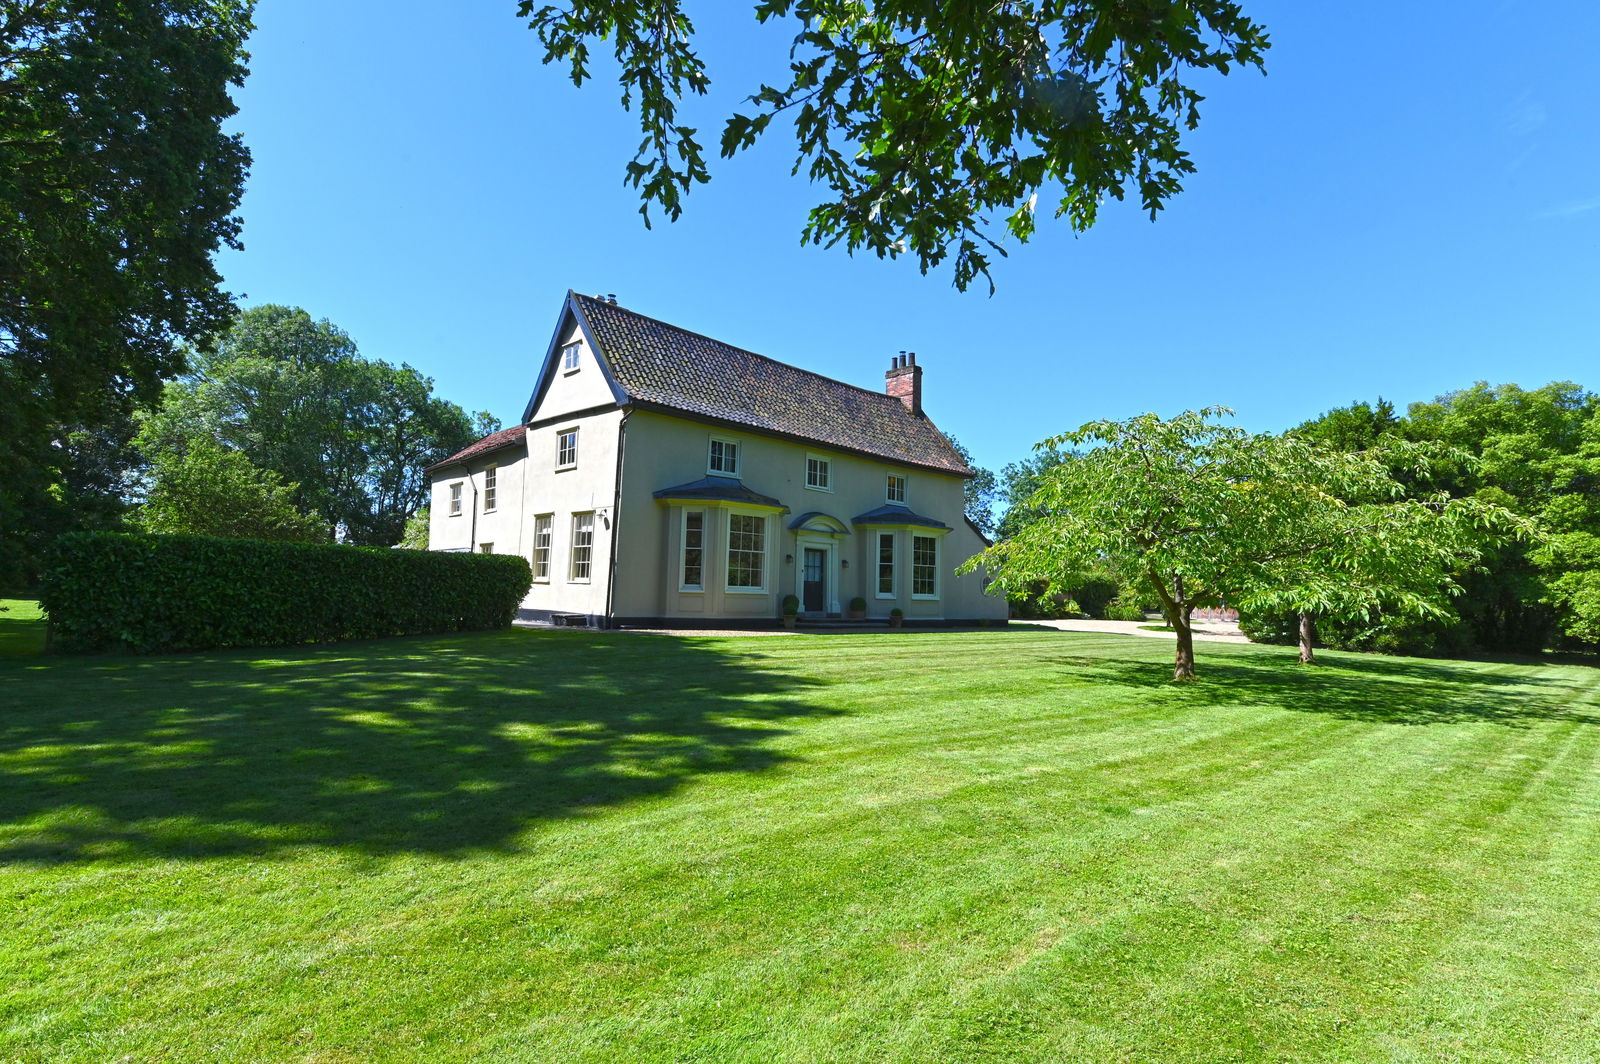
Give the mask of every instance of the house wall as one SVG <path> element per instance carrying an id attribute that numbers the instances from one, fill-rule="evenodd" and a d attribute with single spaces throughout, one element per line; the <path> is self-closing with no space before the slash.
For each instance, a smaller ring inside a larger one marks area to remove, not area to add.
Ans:
<path id="1" fill-rule="evenodd" d="M 601 616 L 606 615 L 611 582 L 610 558 L 616 530 L 615 497 L 620 411 L 613 411 L 572 420 L 561 420 L 528 431 L 527 539 L 522 552 L 533 564 L 533 531 L 538 515 L 551 515 L 552 538 L 549 576 L 536 579 L 523 606 L 530 610 Z M 589 578 L 585 581 L 574 578 L 573 567 L 574 514 L 594 514 Z M 571 426 L 579 430 L 578 463 L 573 469 L 556 469 L 558 432 Z"/>
<path id="2" fill-rule="evenodd" d="M 478 551 L 484 543 L 492 545 L 493 553 L 520 554 L 525 533 L 523 508 L 525 457 L 522 448 L 506 448 L 473 460 L 466 465 L 457 465 L 434 471 L 431 476 L 429 549 L 447 551 Z M 496 470 L 495 506 L 493 510 L 484 509 L 486 471 L 492 467 Z M 450 485 L 462 484 L 462 508 L 459 514 L 450 514 Z"/>
<path id="3" fill-rule="evenodd" d="M 964 479 L 953 476 L 649 412 L 634 411 L 627 421 L 614 614 L 623 617 L 770 619 L 777 617 L 783 595 L 800 593 L 802 543 L 831 546 L 832 603 L 844 610 L 855 595 L 867 600 L 869 617 L 882 618 L 898 605 L 909 620 L 1003 619 L 1008 611 L 1004 599 L 984 594 L 981 573 L 956 578 L 953 569 L 984 546 L 962 516 Z M 739 479 L 751 490 L 780 500 L 790 512 L 767 515 L 767 587 L 761 595 L 726 591 L 727 509 L 714 505 L 688 507 L 658 502 L 652 493 L 707 476 L 709 440 L 714 434 L 740 443 Z M 892 471 L 907 477 L 906 507 L 952 526 L 948 534 L 903 528 L 855 529 L 851 518 L 886 504 L 886 475 Z M 707 523 L 704 592 L 679 590 L 684 509 L 704 509 Z M 934 601 L 910 595 L 911 538 L 930 533 L 938 540 L 940 594 Z M 880 530 L 896 536 L 896 594 L 890 599 L 876 595 L 876 535 Z M 794 532 L 787 526 L 810 510 L 828 514 L 852 531 L 842 536 Z M 806 487 L 807 454 L 825 457 L 831 462 L 832 491 Z"/>
<path id="4" fill-rule="evenodd" d="M 622 418 L 602 370 L 570 317 L 558 338 L 551 382 L 531 416 L 524 449 L 500 452 L 471 463 L 469 471 L 457 465 L 433 473 L 430 550 L 465 550 L 490 541 L 496 553 L 516 553 L 534 565 L 536 518 L 548 514 L 552 520 L 548 576 L 536 578 L 522 606 L 536 614 L 569 613 L 595 617 L 606 615 L 611 582 L 610 560 L 616 522 L 614 512 L 619 433 Z M 573 577 L 574 515 L 593 513 L 593 529 L 588 580 Z M 481 512 L 482 471 L 492 462 L 499 462 L 497 507 L 494 513 Z M 557 468 L 559 434 L 570 427 L 578 430 L 578 461 L 573 468 Z M 564 373 L 560 364 L 560 346 L 574 340 L 583 344 L 578 371 Z M 450 483 L 464 481 L 464 516 L 448 517 Z"/>

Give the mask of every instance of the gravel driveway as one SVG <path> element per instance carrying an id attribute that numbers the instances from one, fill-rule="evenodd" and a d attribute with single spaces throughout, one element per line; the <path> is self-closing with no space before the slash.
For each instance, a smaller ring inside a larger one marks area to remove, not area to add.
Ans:
<path id="1" fill-rule="evenodd" d="M 1086 632 L 1129 635 L 1167 639 L 1175 639 L 1175 634 L 1169 631 L 1149 631 L 1140 626 L 1161 623 L 1156 621 L 1127 621 L 1079 619 L 1058 619 L 1054 620 L 1038 620 L 1015 623 L 1054 628 L 1063 631 Z M 1195 641 L 1206 641 L 1244 643 L 1249 641 L 1234 623 L 1224 622 L 1194 622 L 1193 627 Z"/>

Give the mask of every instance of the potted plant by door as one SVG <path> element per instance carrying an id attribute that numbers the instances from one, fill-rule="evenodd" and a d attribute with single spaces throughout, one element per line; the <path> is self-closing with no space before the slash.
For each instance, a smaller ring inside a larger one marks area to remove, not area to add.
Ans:
<path id="1" fill-rule="evenodd" d="M 890 611 L 889 618 L 889 623 L 892 628 L 900 628 L 903 626 L 904 614 L 902 608 L 896 607 Z"/>
<path id="2" fill-rule="evenodd" d="M 791 630 L 795 629 L 800 605 L 799 599 L 795 595 L 791 594 L 784 597 L 781 604 L 781 614 L 784 627 Z"/>
<path id="3" fill-rule="evenodd" d="M 851 599 L 848 608 L 848 615 L 850 620 L 860 620 L 865 619 L 866 613 L 866 602 L 864 598 L 858 596 Z"/>

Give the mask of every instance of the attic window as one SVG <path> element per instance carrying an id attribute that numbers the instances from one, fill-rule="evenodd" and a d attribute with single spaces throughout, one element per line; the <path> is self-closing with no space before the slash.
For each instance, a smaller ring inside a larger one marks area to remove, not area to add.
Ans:
<path id="1" fill-rule="evenodd" d="M 562 367 L 564 373 L 572 373 L 580 370 L 580 343 L 574 342 L 562 346 Z"/>

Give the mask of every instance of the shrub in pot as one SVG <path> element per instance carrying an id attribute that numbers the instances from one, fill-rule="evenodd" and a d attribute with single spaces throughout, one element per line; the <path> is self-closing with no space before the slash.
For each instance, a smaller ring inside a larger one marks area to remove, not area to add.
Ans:
<path id="1" fill-rule="evenodd" d="M 903 626 L 904 614 L 902 608 L 896 607 L 891 610 L 889 616 L 889 623 L 892 628 L 899 628 Z"/>
<path id="2" fill-rule="evenodd" d="M 851 599 L 848 607 L 848 611 L 850 619 L 864 619 L 866 615 L 866 609 L 867 605 L 864 598 L 858 596 Z"/>
<path id="3" fill-rule="evenodd" d="M 781 602 L 781 615 L 785 627 L 791 629 L 795 627 L 800 606 L 800 602 L 797 596 L 791 594 L 784 596 Z"/>

